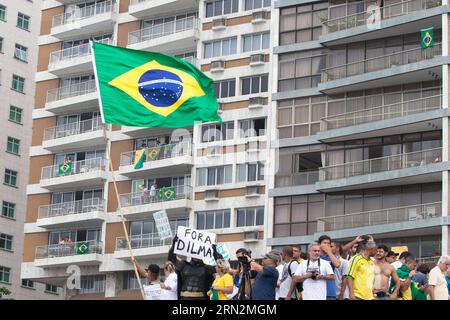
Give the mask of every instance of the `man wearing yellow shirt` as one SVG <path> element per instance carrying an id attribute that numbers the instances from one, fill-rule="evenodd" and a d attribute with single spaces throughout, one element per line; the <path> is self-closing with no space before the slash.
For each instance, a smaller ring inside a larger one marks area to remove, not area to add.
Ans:
<path id="1" fill-rule="evenodd" d="M 361 249 L 360 253 L 355 256 L 351 259 L 347 276 L 349 291 L 349 296 L 351 300 L 374 300 L 373 291 L 373 287 L 375 271 L 374 262 L 373 258 L 376 254 L 377 246 L 375 242 L 371 240 L 366 241 L 359 244 Z"/>

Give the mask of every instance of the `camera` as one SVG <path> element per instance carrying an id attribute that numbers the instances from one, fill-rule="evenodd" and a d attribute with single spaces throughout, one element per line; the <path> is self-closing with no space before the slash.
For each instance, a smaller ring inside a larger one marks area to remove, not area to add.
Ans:
<path id="1" fill-rule="evenodd" d="M 319 270 L 316 268 L 312 268 L 314 269 L 310 269 L 309 271 L 311 274 L 311 279 L 313 280 L 317 280 L 317 276 L 319 275 Z"/>

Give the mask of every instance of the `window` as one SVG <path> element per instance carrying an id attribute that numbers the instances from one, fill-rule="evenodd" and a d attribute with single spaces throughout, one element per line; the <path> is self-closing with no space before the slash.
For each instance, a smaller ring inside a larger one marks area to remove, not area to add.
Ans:
<path id="1" fill-rule="evenodd" d="M 26 279 L 22 279 L 22 284 L 21 286 L 25 288 L 32 289 L 36 288 L 35 287 L 34 281 Z"/>
<path id="2" fill-rule="evenodd" d="M 242 95 L 253 94 L 257 93 L 266 92 L 268 91 L 268 75 L 257 75 L 259 76 L 254 76 L 243 78 L 241 78 L 242 90 Z"/>
<path id="3" fill-rule="evenodd" d="M 240 0 L 218 0 L 214 1 L 209 1 L 205 3 L 206 8 L 205 9 L 207 19 L 208 17 L 219 16 L 225 14 L 233 13 L 238 11 L 239 1 Z"/>
<path id="4" fill-rule="evenodd" d="M 223 39 L 215 41 L 207 42 L 204 43 L 204 58 L 211 58 L 215 57 L 231 55 L 232 54 L 236 54 L 237 42 L 237 37 L 232 37 L 234 38 Z"/>
<path id="5" fill-rule="evenodd" d="M 1 233 L 0 234 L 0 249 L 11 251 L 12 251 L 12 246 L 13 236 Z"/>
<path id="6" fill-rule="evenodd" d="M 258 207 L 254 208 L 247 208 L 237 209 L 237 222 L 236 226 L 239 227 L 250 226 L 263 225 L 264 223 L 264 207 Z"/>
<path id="7" fill-rule="evenodd" d="M 28 51 L 27 47 L 23 46 L 19 44 L 15 44 L 15 50 L 14 57 L 22 61 L 27 61 L 27 55 Z"/>
<path id="8" fill-rule="evenodd" d="M 208 229 L 213 229 L 230 228 L 230 212 L 229 208 L 224 210 L 208 211 L 202 212 L 198 212 L 196 216 L 197 218 L 197 229 L 203 230 Z"/>
<path id="9" fill-rule="evenodd" d="M 6 7 L 2 5 L 0 5 L 0 20 L 5 21 L 6 21 Z"/>
<path id="10" fill-rule="evenodd" d="M 228 79 L 230 80 L 226 80 L 218 81 L 214 82 L 214 91 L 217 98 L 221 98 L 234 97 L 235 95 L 235 90 L 236 80 L 234 79 Z"/>
<path id="11" fill-rule="evenodd" d="M 129 272 L 124 272 L 123 275 L 123 285 L 122 289 L 125 290 L 131 290 L 140 289 L 139 285 L 136 279 L 136 275 L 135 272 L 131 271 Z M 147 278 L 140 278 L 141 284 L 144 285 L 148 285 L 148 281 Z"/>
<path id="12" fill-rule="evenodd" d="M 13 137 L 8 137 L 7 140 L 7 152 L 12 153 L 18 155 L 19 155 L 20 140 L 19 139 L 11 138 Z"/>
<path id="13" fill-rule="evenodd" d="M 9 119 L 9 121 L 15 122 L 20 124 L 22 121 L 22 109 L 14 106 L 10 106 Z"/>
<path id="14" fill-rule="evenodd" d="M 45 287 L 45 292 L 54 294 L 58 294 L 58 287 L 54 285 L 46 284 Z"/>
<path id="15" fill-rule="evenodd" d="M 197 170 L 197 186 L 213 185 L 217 185 L 224 184 L 232 182 L 232 165 L 228 165 L 224 166 L 217 167 L 199 168 Z"/>
<path id="16" fill-rule="evenodd" d="M 256 162 L 258 163 L 251 163 L 237 164 L 237 168 L 236 177 L 237 182 L 256 181 L 265 179 L 264 178 L 264 164 L 260 162 Z"/>
<path id="17" fill-rule="evenodd" d="M 13 75 L 12 80 L 12 89 L 19 92 L 24 93 L 25 78 L 21 77 L 17 75 Z"/>
<path id="18" fill-rule="evenodd" d="M 16 187 L 17 185 L 17 178 L 18 172 L 9 169 L 5 169 L 4 182 L 4 184 Z"/>
<path id="19" fill-rule="evenodd" d="M 87 276 L 81 277 L 81 286 L 78 294 L 95 293 L 104 292 L 105 290 L 106 276 L 104 275 L 98 275 L 96 276 Z"/>
<path id="20" fill-rule="evenodd" d="M 19 12 L 18 14 L 17 21 L 17 27 L 18 27 L 25 30 L 29 30 L 30 18 L 30 17 L 26 15 Z"/>
<path id="21" fill-rule="evenodd" d="M 260 8 L 272 6 L 271 5 L 271 0 L 245 0 L 245 10 L 262 9 Z"/>
<path id="22" fill-rule="evenodd" d="M 241 138 L 245 138 L 258 136 L 262 136 L 266 134 L 266 119 L 264 118 L 261 118 L 257 119 L 251 119 L 243 120 L 239 121 L 240 137 Z"/>
<path id="23" fill-rule="evenodd" d="M 202 126 L 202 134 L 201 141 L 202 143 L 216 141 L 233 139 L 234 133 L 234 124 L 233 120 L 228 122 L 225 122 L 221 124 L 210 124 Z"/>
<path id="24" fill-rule="evenodd" d="M 4 201 L 3 200 L 2 207 L 2 217 L 4 217 L 14 219 L 15 217 L 15 204 L 10 202 Z"/>
<path id="25" fill-rule="evenodd" d="M 3 53 L 3 39 L 4 38 L 0 37 L 0 53 Z"/>
<path id="26" fill-rule="evenodd" d="M 0 282 L 10 283 L 11 273 L 11 269 L 7 267 L 3 266 L 0 266 Z"/>
<path id="27" fill-rule="evenodd" d="M 266 49 L 269 48 L 270 37 L 270 33 L 268 32 L 263 32 L 265 33 L 261 33 L 246 35 L 243 36 L 243 52 L 253 51 L 258 50 Z"/>

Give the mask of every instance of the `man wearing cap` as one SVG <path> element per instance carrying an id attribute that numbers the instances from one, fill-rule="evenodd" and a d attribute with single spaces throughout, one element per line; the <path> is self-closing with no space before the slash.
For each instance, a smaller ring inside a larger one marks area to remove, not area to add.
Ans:
<path id="1" fill-rule="evenodd" d="M 387 263 L 391 264 L 392 265 L 396 260 L 397 262 L 397 258 L 399 254 L 394 252 L 395 251 L 389 250 L 387 254 L 385 259 Z"/>
<path id="2" fill-rule="evenodd" d="M 139 274 L 147 279 L 150 285 L 153 284 L 157 284 L 159 285 L 158 277 L 159 277 L 160 268 L 158 265 L 154 264 L 150 264 L 147 269 L 142 268 L 142 267 L 133 256 L 132 261 L 135 264 Z"/>
<path id="3" fill-rule="evenodd" d="M 275 293 L 277 285 L 279 274 L 276 268 L 281 260 L 279 253 L 272 251 L 268 252 L 270 253 L 265 254 L 262 261 L 262 265 L 259 264 L 254 260 L 247 256 L 247 258 L 250 262 L 250 266 L 253 274 L 257 273 L 255 279 L 254 285 L 252 291 L 252 300 L 275 300 Z"/>
<path id="4" fill-rule="evenodd" d="M 386 256 L 389 250 L 385 245 L 379 245 L 375 257 L 375 270 L 373 291 L 375 300 L 383 300 L 396 299 L 400 288 L 400 284 L 398 276 L 394 267 L 386 261 Z M 395 283 L 395 287 L 390 295 L 389 293 L 390 277 Z"/>

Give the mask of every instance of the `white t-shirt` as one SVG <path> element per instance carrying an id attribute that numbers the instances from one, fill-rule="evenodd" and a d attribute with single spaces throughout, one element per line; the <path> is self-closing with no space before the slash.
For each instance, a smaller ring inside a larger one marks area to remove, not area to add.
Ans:
<path id="1" fill-rule="evenodd" d="M 292 262 L 286 263 L 281 271 L 279 270 L 280 275 L 279 280 L 280 285 L 279 292 L 279 297 L 284 298 L 286 298 L 291 286 L 292 281 L 292 277 L 295 273 L 299 265 L 298 261 L 292 260 Z M 295 296 L 295 293 L 293 293 L 292 296 Z M 289 276 L 289 270 L 291 274 Z"/>
<path id="2" fill-rule="evenodd" d="M 278 278 L 277 285 L 280 285 L 282 277 L 283 267 L 284 269 L 284 264 L 281 264 L 276 267 L 276 268 L 278 272 L 279 276 Z M 280 287 L 277 287 L 275 291 L 276 296 L 275 299 L 278 300 L 280 296 Z"/>
<path id="3" fill-rule="evenodd" d="M 429 285 L 433 285 L 434 286 L 434 290 L 435 300 L 448 300 L 448 291 L 447 284 L 444 273 L 440 270 L 438 266 L 436 266 L 430 271 L 429 275 L 429 279 L 428 281 Z"/>
<path id="4" fill-rule="evenodd" d="M 303 281 L 303 285 L 302 300 L 326 300 L 327 294 L 327 280 L 314 280 L 310 278 Z M 312 269 L 319 269 L 319 261 L 310 261 L 308 266 L 308 260 L 303 260 L 300 264 L 296 270 L 295 276 L 303 276 Z M 334 275 L 333 269 L 327 260 L 320 259 L 320 275 Z"/>
<path id="5" fill-rule="evenodd" d="M 394 262 L 390 264 L 396 269 L 396 270 L 400 268 L 403 265 L 401 261 L 397 260 Z"/>
<path id="6" fill-rule="evenodd" d="M 342 284 L 342 278 L 346 276 L 348 272 L 349 262 L 341 257 L 340 256 L 340 261 L 341 263 L 339 268 L 335 268 L 334 270 L 335 276 L 336 292 L 336 296 L 338 296 L 340 292 Z M 349 299 L 349 292 L 348 285 L 345 290 L 343 295 L 343 299 Z"/>
<path id="7" fill-rule="evenodd" d="M 170 290 L 162 289 L 163 294 L 164 300 L 177 300 L 177 276 L 176 272 L 172 272 L 166 279 L 164 282 L 165 285 L 170 287 L 172 289 Z"/>

